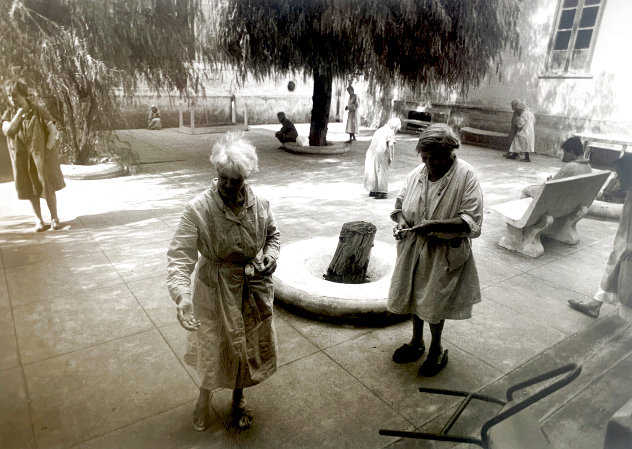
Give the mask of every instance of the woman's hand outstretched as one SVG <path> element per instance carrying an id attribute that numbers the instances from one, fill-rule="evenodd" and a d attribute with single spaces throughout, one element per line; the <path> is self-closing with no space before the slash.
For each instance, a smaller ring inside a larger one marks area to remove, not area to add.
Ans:
<path id="1" fill-rule="evenodd" d="M 195 318 L 193 304 L 191 298 L 188 296 L 183 296 L 178 304 L 177 309 L 177 317 L 179 322 L 182 327 L 188 331 L 192 332 L 197 330 L 201 324 L 200 321 Z"/>

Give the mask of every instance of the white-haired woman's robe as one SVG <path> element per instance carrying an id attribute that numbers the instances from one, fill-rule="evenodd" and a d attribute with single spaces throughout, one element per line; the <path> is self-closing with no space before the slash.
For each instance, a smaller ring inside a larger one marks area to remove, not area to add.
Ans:
<path id="1" fill-rule="evenodd" d="M 389 311 L 399 314 L 413 314 L 430 323 L 437 323 L 444 319 L 470 319 L 473 304 L 481 302 L 481 296 L 478 275 L 471 249 L 471 239 L 480 236 L 483 216 L 483 196 L 477 177 L 469 163 L 456 158 L 450 170 L 439 180 L 429 184 L 427 167 L 423 163 L 408 174 L 396 200 L 395 209 L 390 215 L 394 220 L 401 211 L 409 227 L 422 223 L 425 208 L 429 220 L 461 218 L 469 225 L 469 232 L 460 234 L 439 234 L 435 236 L 424 237 L 412 232 L 397 242 L 397 257 L 388 297 L 387 307 Z"/>
<path id="2" fill-rule="evenodd" d="M 210 189 L 198 195 L 185 208 L 168 250 L 168 273 L 167 286 L 174 301 L 182 295 L 192 295 L 196 318 L 202 322 L 200 328 L 190 335 L 189 348 L 196 351 L 185 356 L 186 361 L 197 369 L 201 379 L 201 387 L 209 390 L 253 386 L 271 375 L 277 370 L 277 344 L 273 321 L 273 286 L 271 276 L 246 276 L 244 270 L 247 263 L 265 256 L 278 258 L 280 246 L 280 234 L 276 227 L 268 202 L 255 196 L 250 187 L 246 185 L 246 200 L 243 208 L 237 216 L 224 204 L 217 190 L 217 180 L 214 180 Z"/>

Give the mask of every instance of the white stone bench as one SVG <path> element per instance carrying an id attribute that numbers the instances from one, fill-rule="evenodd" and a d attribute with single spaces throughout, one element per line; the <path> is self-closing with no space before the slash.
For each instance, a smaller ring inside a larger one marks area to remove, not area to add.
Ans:
<path id="1" fill-rule="evenodd" d="M 611 172 L 605 171 L 593 171 L 593 173 L 544 182 L 536 193 L 533 198 L 526 198 L 499 204 L 490 208 L 502 215 L 507 225 L 506 233 L 499 241 L 500 246 L 534 258 L 540 257 L 545 251 L 539 238 L 543 235 L 570 245 L 575 245 L 580 241 L 576 228 L 577 222 L 586 215 L 591 204 Z"/>

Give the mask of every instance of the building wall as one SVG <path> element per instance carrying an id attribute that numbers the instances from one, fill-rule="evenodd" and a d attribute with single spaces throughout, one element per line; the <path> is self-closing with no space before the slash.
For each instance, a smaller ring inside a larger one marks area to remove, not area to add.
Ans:
<path id="1" fill-rule="evenodd" d="M 506 52 L 498 77 L 494 75 L 483 81 L 479 87 L 471 89 L 465 97 L 451 92 L 435 92 L 422 97 L 404 93 L 395 94 L 395 99 L 418 100 L 420 104 L 446 105 L 452 107 L 454 119 L 458 119 L 462 125 L 502 132 L 509 132 L 511 115 L 510 102 L 514 99 L 524 99 L 536 116 L 536 152 L 554 155 L 559 151 L 559 144 L 573 133 L 580 132 L 613 133 L 628 133 L 632 126 L 632 115 L 629 111 L 629 106 L 632 102 L 632 89 L 630 79 L 632 71 L 632 60 L 623 49 L 627 43 L 632 43 L 632 28 L 628 25 L 632 14 L 632 3 L 628 0 L 603 0 L 603 12 L 588 77 L 551 77 L 546 72 L 546 64 L 551 36 L 555 23 L 558 2 L 547 0 L 530 0 L 524 2 L 519 27 L 522 54 L 516 56 Z"/>
<path id="2" fill-rule="evenodd" d="M 236 112 L 236 121 L 242 124 L 244 120 L 244 111 L 247 110 L 249 124 L 262 124 L 278 122 L 276 114 L 282 110 L 290 120 L 297 122 L 309 121 L 312 91 L 311 79 L 306 81 L 298 77 L 287 77 L 277 80 L 259 81 L 249 78 L 240 85 L 236 82 L 233 74 L 227 71 L 221 74 L 210 75 L 204 84 L 204 94 L 194 95 L 187 99 L 181 99 L 176 94 L 159 96 L 146 89 L 140 89 L 133 98 L 123 100 L 121 121 L 115 125 L 119 128 L 143 128 L 147 126 L 148 113 L 151 105 L 156 105 L 160 111 L 163 127 L 179 127 L 179 111 L 182 109 L 185 126 L 190 124 L 190 110 L 194 108 L 196 126 L 229 123 L 232 119 L 231 105 L 233 98 Z M 288 81 L 294 81 L 296 86 L 294 91 L 288 91 Z"/>

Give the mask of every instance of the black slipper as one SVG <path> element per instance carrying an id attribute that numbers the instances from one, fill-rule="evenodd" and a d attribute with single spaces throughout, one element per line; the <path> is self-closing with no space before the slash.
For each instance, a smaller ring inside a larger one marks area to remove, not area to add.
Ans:
<path id="1" fill-rule="evenodd" d="M 404 344 L 395 351 L 392 357 L 394 362 L 400 364 L 413 362 L 417 360 L 422 356 L 425 351 L 425 347 L 422 343 L 422 347 L 416 348 L 409 344 Z"/>
<path id="2" fill-rule="evenodd" d="M 592 318 L 597 318 L 599 315 L 599 309 L 596 313 L 594 310 L 588 308 L 583 304 L 579 301 L 573 299 L 569 299 L 568 302 L 569 306 L 573 309 L 578 311 Z"/>
<path id="3" fill-rule="evenodd" d="M 448 361 L 448 351 L 447 349 L 437 356 L 429 355 L 425 362 L 421 366 L 417 374 L 422 377 L 430 377 L 434 376 L 440 372 L 446 365 Z"/>

